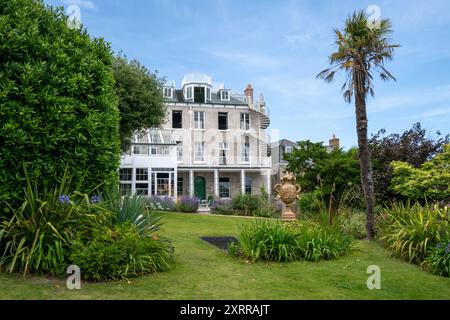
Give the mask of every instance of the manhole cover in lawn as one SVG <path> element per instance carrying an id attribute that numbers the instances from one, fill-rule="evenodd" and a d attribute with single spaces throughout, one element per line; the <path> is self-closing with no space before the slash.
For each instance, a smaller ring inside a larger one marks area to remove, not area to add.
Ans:
<path id="1" fill-rule="evenodd" d="M 223 250 L 228 250 L 228 245 L 231 243 L 236 243 L 239 241 L 234 237 L 226 236 L 222 236 L 220 237 L 201 237 L 201 239 Z"/>

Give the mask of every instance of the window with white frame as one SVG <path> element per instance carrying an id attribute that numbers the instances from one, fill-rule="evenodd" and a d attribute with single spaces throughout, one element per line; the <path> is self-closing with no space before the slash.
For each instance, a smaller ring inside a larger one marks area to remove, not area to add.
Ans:
<path id="1" fill-rule="evenodd" d="M 164 87 L 163 90 L 163 94 L 164 98 L 173 98 L 173 88 L 169 87 Z"/>
<path id="2" fill-rule="evenodd" d="M 199 162 L 204 161 L 204 142 L 195 142 L 194 147 L 194 161 L 198 161 Z"/>
<path id="3" fill-rule="evenodd" d="M 220 92 L 221 100 L 224 101 L 229 101 L 230 99 L 230 94 L 229 90 L 221 90 Z"/>
<path id="4" fill-rule="evenodd" d="M 230 178 L 226 177 L 221 177 L 223 178 L 219 178 L 219 197 L 224 198 L 229 198 L 231 197 L 230 186 Z"/>
<path id="5" fill-rule="evenodd" d="M 149 147 L 146 145 L 133 145 L 133 154 L 136 155 L 148 155 L 149 151 Z"/>
<path id="6" fill-rule="evenodd" d="M 132 181 L 132 168 L 121 168 L 119 171 L 120 182 L 121 181 Z"/>
<path id="7" fill-rule="evenodd" d="M 136 181 L 148 181 L 148 168 L 136 168 Z"/>
<path id="8" fill-rule="evenodd" d="M 221 130 L 228 130 L 228 113 L 226 112 L 218 112 L 218 129 Z"/>
<path id="9" fill-rule="evenodd" d="M 186 88 L 186 99 L 192 99 L 193 97 L 192 91 L 192 87 L 190 86 Z"/>
<path id="10" fill-rule="evenodd" d="M 133 169 L 131 168 L 120 168 L 119 173 L 120 184 L 119 186 L 120 194 L 123 195 L 131 194 L 132 188 L 132 181 Z"/>
<path id="11" fill-rule="evenodd" d="M 139 195 L 148 195 L 149 193 L 149 185 L 146 181 L 146 183 L 136 183 L 136 193 Z"/>
<path id="12" fill-rule="evenodd" d="M 177 161 L 181 162 L 183 159 L 183 142 L 181 141 L 179 142 L 177 142 Z"/>
<path id="13" fill-rule="evenodd" d="M 177 192 L 179 195 L 183 195 L 183 177 L 177 177 Z"/>
<path id="14" fill-rule="evenodd" d="M 226 162 L 228 150 L 228 143 L 224 142 L 219 142 L 219 164 L 224 165 L 226 165 Z"/>
<path id="15" fill-rule="evenodd" d="M 203 129 L 205 128 L 204 117 L 204 112 L 202 111 L 195 111 L 194 114 L 194 128 L 197 129 Z"/>
<path id="16" fill-rule="evenodd" d="M 286 146 L 285 149 L 285 153 L 288 154 L 292 152 L 293 151 L 293 147 L 291 146 Z"/>
<path id="17" fill-rule="evenodd" d="M 249 162 L 250 160 L 250 146 L 249 137 L 245 135 L 243 143 L 241 145 L 241 162 Z"/>
<path id="18" fill-rule="evenodd" d="M 250 130 L 250 114 L 248 113 L 241 113 L 240 116 L 240 129 L 243 130 Z"/>
<path id="19" fill-rule="evenodd" d="M 123 183 L 121 182 L 119 186 L 119 188 L 121 196 L 130 195 L 132 191 L 132 184 L 130 183 Z"/>
<path id="20" fill-rule="evenodd" d="M 136 168 L 135 177 L 136 182 L 135 187 L 136 193 L 140 195 L 148 195 L 149 193 L 149 186 L 148 179 L 149 181 L 149 176 L 148 172 L 149 172 L 148 168 Z"/>
<path id="21" fill-rule="evenodd" d="M 245 176 L 245 194 L 251 195 L 252 193 L 252 178 L 249 176 Z"/>
<path id="22" fill-rule="evenodd" d="M 231 198 L 230 182 L 230 178 L 219 178 L 219 197 L 224 198 Z"/>

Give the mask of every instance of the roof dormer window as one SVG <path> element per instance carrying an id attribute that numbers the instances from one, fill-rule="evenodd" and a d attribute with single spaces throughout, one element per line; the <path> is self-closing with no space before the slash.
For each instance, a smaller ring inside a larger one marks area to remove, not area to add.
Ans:
<path id="1" fill-rule="evenodd" d="M 230 91 L 228 90 L 221 90 L 220 93 L 220 97 L 222 101 L 229 101 L 230 99 Z"/>
<path id="2" fill-rule="evenodd" d="M 173 98 L 173 88 L 171 87 L 164 87 L 163 90 L 163 97 L 166 98 L 171 98 L 169 99 Z"/>
<path id="3" fill-rule="evenodd" d="M 186 87 L 185 92 L 186 99 L 188 100 L 192 99 L 192 88 L 193 87 L 190 86 Z"/>

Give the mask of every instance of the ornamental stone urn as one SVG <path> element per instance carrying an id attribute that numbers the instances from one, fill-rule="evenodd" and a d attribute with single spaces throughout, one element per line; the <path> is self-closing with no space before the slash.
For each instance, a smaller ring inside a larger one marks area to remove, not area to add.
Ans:
<path id="1" fill-rule="evenodd" d="M 283 209 L 282 216 L 282 221 L 292 221 L 296 220 L 296 215 L 291 208 L 299 197 L 301 187 L 296 183 L 296 177 L 292 174 L 287 171 L 281 179 L 281 184 L 275 185 L 274 190 L 276 195 L 276 199 L 280 199 L 285 204 L 285 208 Z"/>

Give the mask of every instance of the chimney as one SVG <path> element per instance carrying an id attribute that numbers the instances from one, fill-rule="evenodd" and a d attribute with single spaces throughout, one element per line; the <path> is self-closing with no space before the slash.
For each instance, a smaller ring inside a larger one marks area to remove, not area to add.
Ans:
<path id="1" fill-rule="evenodd" d="M 245 90 L 244 91 L 245 96 L 246 94 L 248 104 L 251 105 L 253 104 L 253 89 L 251 85 L 252 84 L 248 84 Z"/>
<path id="2" fill-rule="evenodd" d="M 329 140 L 329 146 L 335 150 L 339 149 L 340 146 L 339 139 L 340 138 L 336 138 L 335 134 L 333 134 L 333 138 Z"/>

